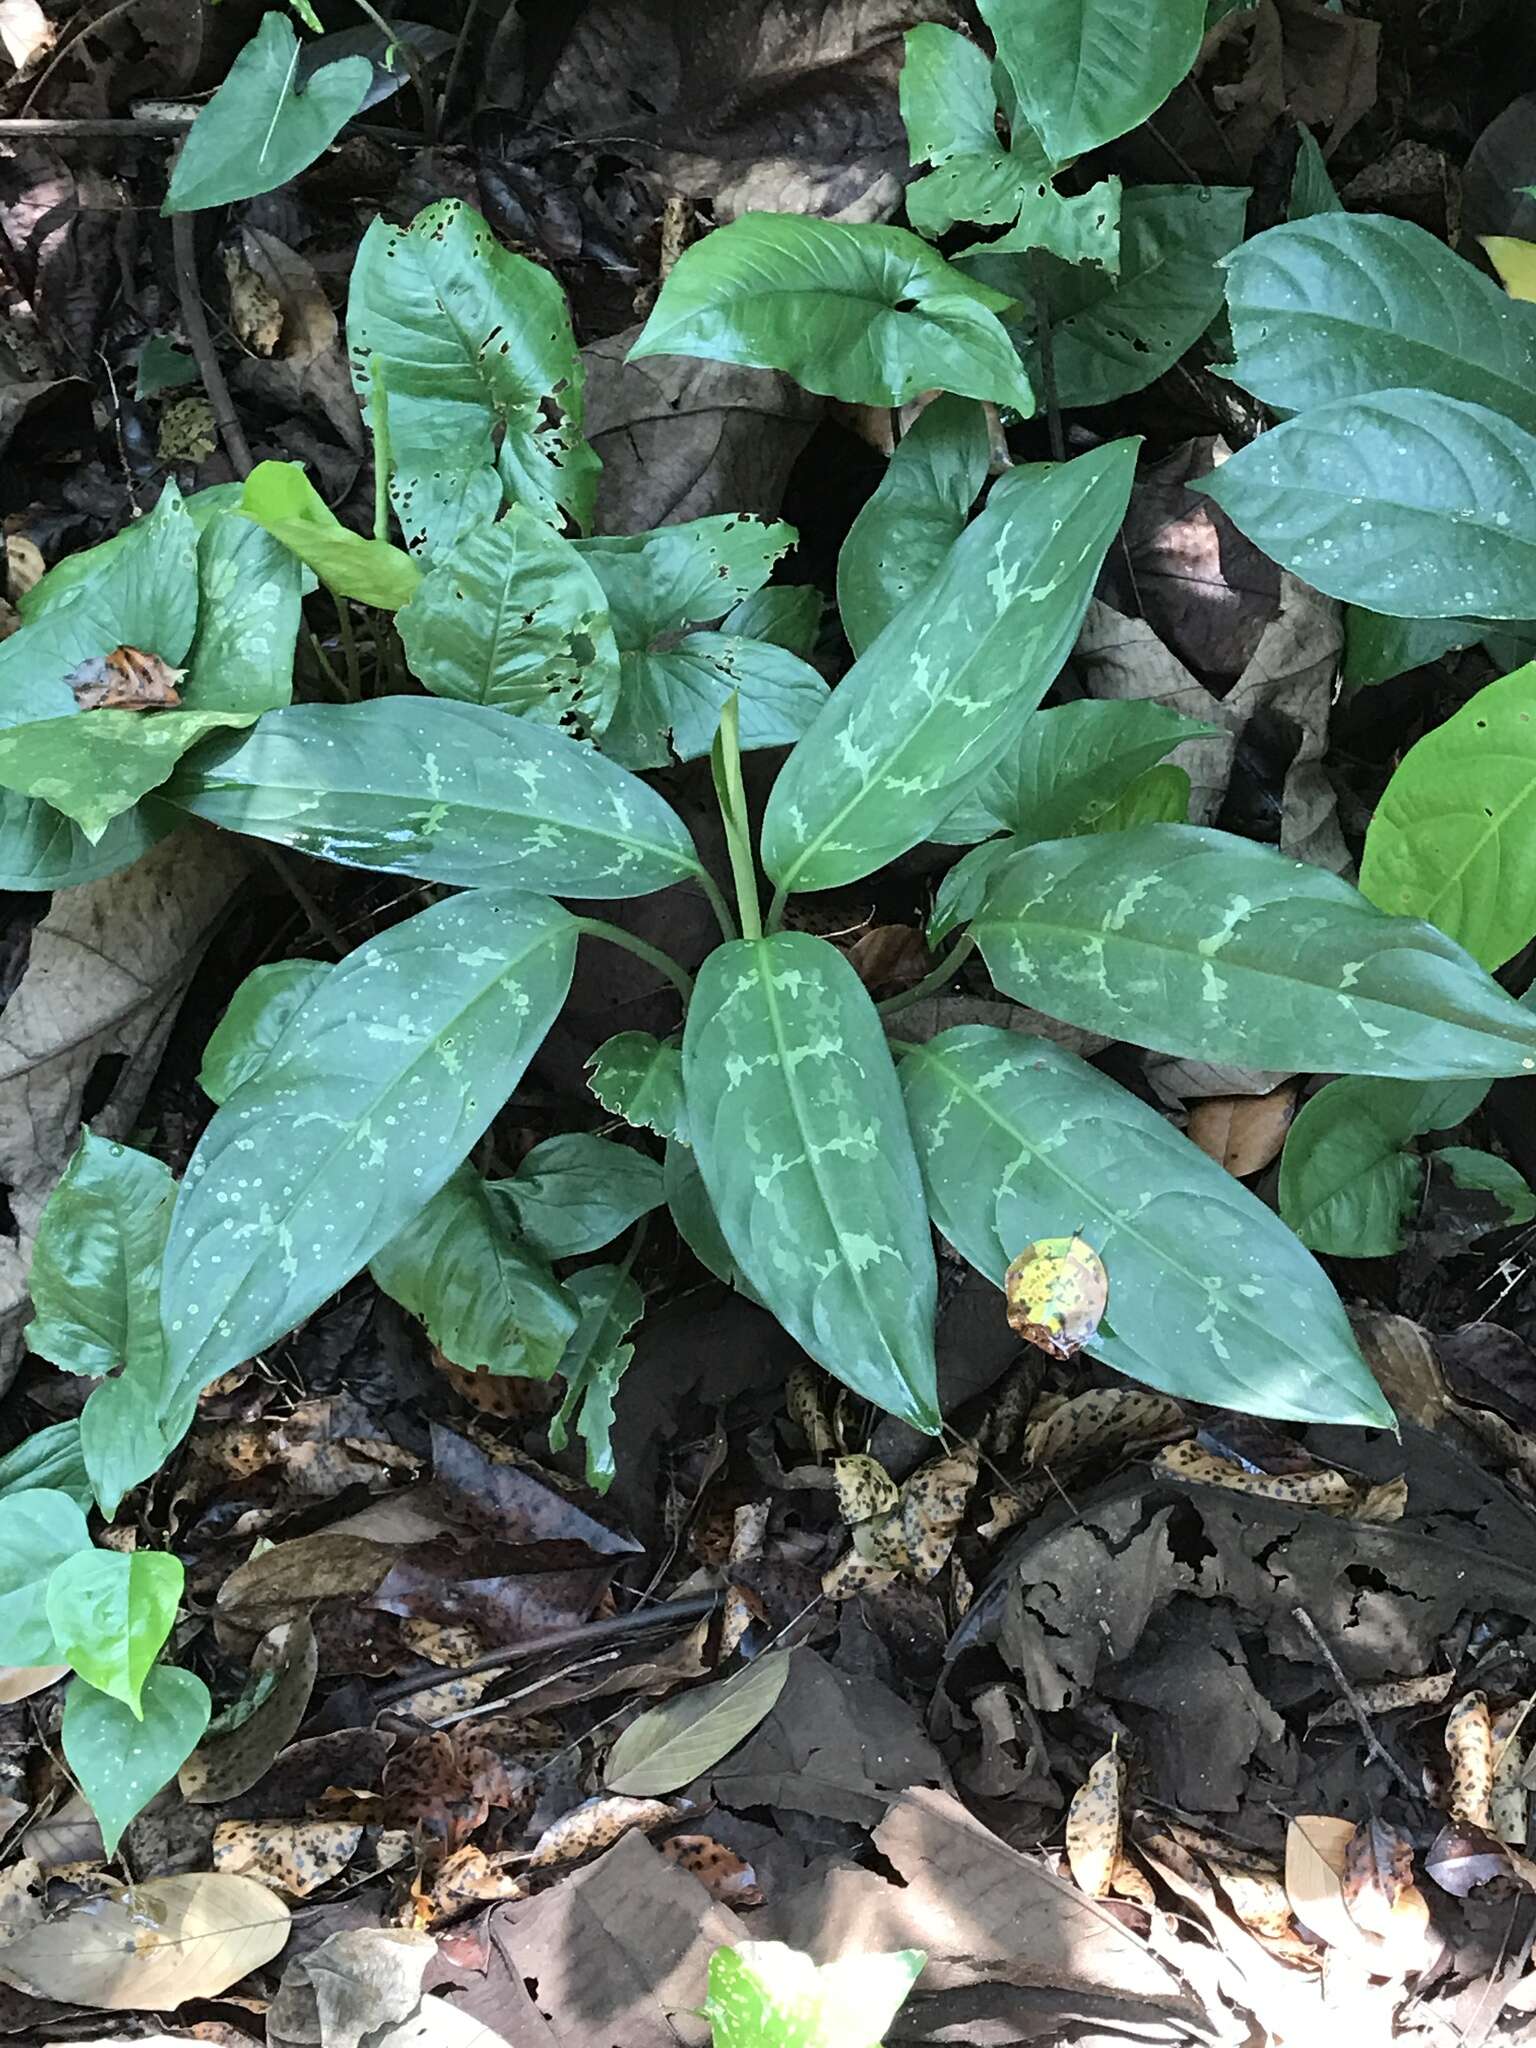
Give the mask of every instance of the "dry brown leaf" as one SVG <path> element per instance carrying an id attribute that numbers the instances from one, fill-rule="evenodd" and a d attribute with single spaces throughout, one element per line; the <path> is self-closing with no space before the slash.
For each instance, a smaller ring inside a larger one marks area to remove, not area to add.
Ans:
<path id="1" fill-rule="evenodd" d="M 71 1667 L 0 1667 L 0 1706 L 9 1706 L 34 1696 L 68 1675 Z"/>
<path id="2" fill-rule="evenodd" d="M 839 1514 L 845 1523 L 852 1524 L 886 1513 L 897 1506 L 901 1492 L 879 1461 L 865 1454 L 853 1454 L 836 1458 L 832 1467 Z"/>
<path id="3" fill-rule="evenodd" d="M 875 926 L 863 933 L 848 950 L 848 958 L 865 987 L 873 993 L 898 993 L 916 986 L 928 973 L 932 962 L 921 933 L 914 927 L 902 925 Z"/>
<path id="4" fill-rule="evenodd" d="M 976 1532 L 978 1539 L 984 1543 L 990 1543 L 1021 1521 L 1029 1510 L 1026 1502 L 1013 1492 L 995 1492 L 988 1496 L 988 1519 L 979 1525 Z"/>
<path id="5" fill-rule="evenodd" d="M 45 1893 L 46 1880 L 42 1865 L 33 1857 L 23 1857 L 0 1873 L 0 1943 L 11 1942 L 46 1918 Z"/>
<path id="6" fill-rule="evenodd" d="M 362 1824 L 325 1821 L 230 1822 L 219 1823 L 213 1834 L 214 1870 L 230 1875 L 248 1877 L 272 1889 L 306 1898 L 339 1875 L 356 1853 L 363 1836 Z"/>
<path id="7" fill-rule="evenodd" d="M 1075 1792 L 1068 1811 L 1065 1839 L 1066 1855 L 1073 1878 L 1081 1890 L 1092 1898 L 1106 1897 L 1121 1856 L 1121 1799 L 1122 1765 L 1113 1747 L 1094 1762 L 1083 1785 Z"/>
<path id="8" fill-rule="evenodd" d="M 1432 1958 L 1427 1943 L 1429 1928 L 1429 1905 L 1414 1881 L 1412 1841 L 1402 1831 L 1375 1817 L 1359 1823 L 1346 1849 L 1343 1898 L 1355 1925 L 1382 1945 L 1377 1970 L 1397 1977 L 1423 1969 Z"/>
<path id="9" fill-rule="evenodd" d="M 1524 1779 L 1528 1744 L 1520 1738 L 1534 1702 L 1524 1701 L 1504 1708 L 1492 1719 L 1491 1732 L 1493 1747 L 1493 1777 L 1489 1803 L 1495 1837 L 1517 1850 L 1524 1850 L 1528 1829 L 1528 1795 Z"/>
<path id="10" fill-rule="evenodd" d="M 1463 1696 L 1450 1711 L 1443 1737 L 1452 1768 L 1447 1807 L 1453 1819 L 1488 1835 L 1494 1832 L 1491 1804 L 1494 1769 L 1492 1725 L 1485 1694 L 1474 1690 Z"/>
<path id="11" fill-rule="evenodd" d="M 695 1877 L 715 1900 L 738 1909 L 761 1904 L 763 1897 L 752 1866 L 709 1835 L 680 1834 L 667 1837 L 657 1846 L 667 1860 Z"/>
<path id="12" fill-rule="evenodd" d="M 15 605 L 42 579 L 46 571 L 46 562 L 36 543 L 25 535 L 17 533 L 6 536 L 4 548 L 5 596 Z"/>
<path id="13" fill-rule="evenodd" d="M 167 2010 L 194 1999 L 213 1998 L 279 1954 L 289 1938 L 289 1909 L 265 1887 L 251 1879 L 214 1873 L 195 1873 L 113 1888 L 104 1896 L 88 1899 L 26 1932 L 0 1952 L 0 1981 L 36 1997 L 109 2010 Z"/>
<path id="14" fill-rule="evenodd" d="M 270 1679 L 270 1688 L 249 1716 L 230 1730 L 205 1737 L 177 1774 L 182 1795 L 194 1804 L 220 1804 L 249 1790 L 263 1778 L 282 1749 L 291 1741 L 306 1713 L 317 1673 L 318 1657 L 313 1628 L 306 1617 L 280 1624 L 261 1639 L 251 1659 L 250 1682 L 254 1687 Z"/>
<path id="15" fill-rule="evenodd" d="M 1095 1453 L 1111 1451 L 1189 1429 L 1182 1405 L 1163 1394 L 1118 1387 L 1097 1389 L 1049 1405 L 1040 1403 L 1023 1436 L 1027 1461 L 1036 1466 L 1069 1464 Z"/>
<path id="16" fill-rule="evenodd" d="M 1012 1450 L 1026 1421 L 1038 1405 L 1039 1374 L 1031 1357 L 1029 1362 L 1016 1367 L 1008 1374 L 987 1418 L 983 1434 L 984 1446 L 995 1459 L 1004 1457 Z"/>
<path id="17" fill-rule="evenodd" d="M 1279 1155 L 1296 1110 L 1298 1090 L 1295 1083 L 1286 1083 L 1266 1094 L 1212 1097 L 1199 1101 L 1189 1114 L 1187 1137 L 1234 1176 L 1242 1180 L 1264 1169 Z"/>
<path id="18" fill-rule="evenodd" d="M 1285 1891 L 1297 1923 L 1314 1936 L 1343 1953 L 1373 1966 L 1381 1950 L 1379 1939 L 1365 1932 L 1352 1918 L 1343 1893 L 1348 1851 L 1356 1826 L 1346 1819 L 1323 1815 L 1304 1815 L 1291 1818 L 1286 1838 Z"/>
<path id="19" fill-rule="evenodd" d="M 814 1462 L 819 1464 L 836 1450 L 836 1441 L 823 1404 L 821 1375 L 810 1364 L 799 1364 L 790 1371 L 787 1383 L 787 1404 L 789 1414 L 807 1440 Z"/>
<path id="20" fill-rule="evenodd" d="M 1349 1314 L 1355 1337 L 1381 1389 L 1398 1413 L 1430 1429 L 1437 1427 L 1452 1405 L 1445 1377 L 1427 1331 L 1407 1317 L 1360 1309 Z"/>
<path id="21" fill-rule="evenodd" d="M 520 1859 L 523 1869 L 547 1868 L 572 1862 L 606 1848 L 634 1828 L 648 1830 L 682 1818 L 691 1810 L 691 1802 L 685 1799 L 636 1798 L 610 1794 L 590 1799 L 547 1827 L 526 1857 Z"/>
<path id="22" fill-rule="evenodd" d="M 951 1452 L 927 1462 L 909 1477 L 902 1490 L 901 1515 L 912 1574 L 922 1583 L 934 1577 L 948 1559 L 979 1473 L 979 1453 L 975 1442 L 965 1442 Z"/>
<path id="23" fill-rule="evenodd" d="M 429 1885 L 414 1885 L 401 1918 L 403 1922 L 420 1931 L 459 1914 L 471 1904 L 524 1897 L 527 1885 L 502 1867 L 502 1859 L 490 1857 L 474 1844 L 468 1844 L 446 1859 L 436 1870 Z"/>
<path id="24" fill-rule="evenodd" d="M 894 1569 L 877 1566 L 863 1558 L 851 1547 L 822 1574 L 821 1587 L 824 1597 L 835 1602 L 840 1602 L 866 1592 L 876 1591 L 890 1584 L 898 1576 Z"/>
<path id="25" fill-rule="evenodd" d="M 176 686 L 186 670 L 172 668 L 157 655 L 122 645 L 104 656 L 87 658 L 63 679 L 72 691 L 80 712 L 108 709 L 147 711 L 179 707 L 182 700 Z"/>
<path id="26" fill-rule="evenodd" d="M 1363 1523 L 1378 1525 L 1389 1525 L 1401 1520 L 1408 1506 L 1408 1484 L 1406 1475 L 1398 1475 L 1391 1479 L 1365 1488 L 1350 1514 L 1350 1519 Z"/>

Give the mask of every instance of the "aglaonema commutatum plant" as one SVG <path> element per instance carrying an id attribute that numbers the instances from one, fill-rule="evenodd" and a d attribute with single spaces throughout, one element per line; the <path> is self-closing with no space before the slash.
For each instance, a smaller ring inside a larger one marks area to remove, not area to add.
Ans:
<path id="1" fill-rule="evenodd" d="M 663 1202 L 703 1263 L 755 1296 L 829 1373 L 924 1431 L 939 1428 L 932 1225 L 993 1282 L 1031 1238 L 1087 1229 L 1111 1273 L 1110 1311 L 1090 1349 L 1135 1380 L 1274 1417 L 1391 1422 L 1322 1271 L 1274 1215 L 1145 1104 L 1042 1038 L 972 1026 L 903 1046 L 836 947 L 792 925 L 797 897 L 858 882 L 927 839 L 968 847 L 934 905 L 935 989 L 977 947 L 998 989 L 1065 1023 L 1185 1057 L 1466 1089 L 1536 1069 L 1536 1023 L 1447 932 L 1444 906 L 1378 898 L 1244 839 L 1183 824 L 1188 780 L 1162 757 L 1199 728 L 1149 704 L 1040 705 L 1071 647 L 1132 484 L 1134 441 L 1012 470 L 990 486 L 985 403 L 1033 412 L 1031 365 L 1049 338 L 1062 402 L 1084 405 L 1140 387 L 1212 319 L 1212 263 L 1241 237 L 1243 193 L 1059 193 L 1055 172 L 1150 113 L 1193 61 L 1203 6 L 1170 0 L 1154 34 L 1121 0 L 1030 0 L 989 1 L 997 64 L 945 29 L 914 30 L 903 82 L 918 229 L 1004 224 L 1004 238 L 950 262 L 910 231 L 755 214 L 709 234 L 669 276 L 635 353 L 685 353 L 788 371 L 813 391 L 890 408 L 937 389 L 843 547 L 837 593 L 855 662 L 831 694 L 807 660 L 820 602 L 768 579 L 795 537 L 786 525 L 725 516 L 613 539 L 589 536 L 598 464 L 582 433 L 581 368 L 560 289 L 456 201 L 364 237 L 347 322 L 381 486 L 372 536 L 344 528 L 294 464 L 262 463 L 243 485 L 163 498 L 148 519 L 47 575 L 0 653 L 0 870 L 11 887 L 62 888 L 112 872 L 185 818 L 452 892 L 331 963 L 280 961 L 247 978 L 208 1047 L 201 1080 L 217 1107 L 179 1190 L 157 1161 L 88 1135 L 41 1221 L 34 1270 L 34 1350 L 94 1381 L 79 1422 L 40 1433 L 0 1466 L 0 1662 L 73 1669 L 63 1742 L 111 1845 L 200 1739 L 211 1704 L 198 1678 L 160 1662 L 180 1594 L 175 1559 L 92 1548 L 85 1511 L 112 1512 L 180 1441 L 205 1385 L 288 1332 L 366 1265 L 455 1363 L 566 1381 L 555 1441 L 577 1428 L 595 1484 L 611 1475 L 613 1398 L 643 1301 L 626 1254 L 570 1270 Z M 583 940 L 630 946 L 676 985 L 681 1026 L 664 1040 L 628 1032 L 594 1050 L 592 1087 L 606 1108 L 665 1141 L 664 1160 L 583 1133 L 549 1139 L 509 1178 L 485 1180 L 468 1161 L 560 1013 Z M 421 695 L 292 704 L 294 654 L 306 577 L 393 618 Z M 683 885 L 707 894 L 722 934 L 697 975 L 571 905 Z M 80 710 L 67 678 L 123 644 L 185 669 L 174 711 Z M 647 773 L 711 755 L 734 906 Z M 217 122 L 245 119 L 238 95 L 209 103 L 174 207 L 227 198 Z M 1288 528 L 1240 498 L 1262 457 L 1246 450 L 1211 486 L 1285 560 Z M 755 836 L 742 791 L 743 748 L 790 747 Z M 273 132 L 295 153 L 304 135 L 267 18 Z M 1180 310 L 1136 315 L 1147 277 L 1184 262 Z M 1089 4 L 1122 39 L 1080 34 Z M 143 1769 L 116 1769 L 129 1737 Z"/>

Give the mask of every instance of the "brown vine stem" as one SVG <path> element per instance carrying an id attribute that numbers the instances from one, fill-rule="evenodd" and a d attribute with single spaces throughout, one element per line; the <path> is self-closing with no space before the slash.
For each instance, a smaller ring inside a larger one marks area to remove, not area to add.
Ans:
<path id="1" fill-rule="evenodd" d="M 243 480 L 255 465 L 215 351 L 204 308 L 198 274 L 192 214 L 178 211 L 171 216 L 174 260 L 182 321 L 222 440 L 234 470 Z"/>

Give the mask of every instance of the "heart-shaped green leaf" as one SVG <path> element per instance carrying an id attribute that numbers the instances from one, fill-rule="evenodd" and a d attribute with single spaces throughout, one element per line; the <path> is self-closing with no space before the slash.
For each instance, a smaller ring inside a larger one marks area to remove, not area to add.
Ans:
<path id="1" fill-rule="evenodd" d="M 1161 0 L 1150 9 L 1140 0 L 1031 0 L 1027 7 L 1014 0 L 979 0 L 980 9 L 1012 82 L 1021 111 L 1053 164 L 1061 165 L 1133 129 L 1156 110 L 1189 72 L 1198 53 L 1206 19 L 1205 0 Z"/>
<path id="2" fill-rule="evenodd" d="M 173 1627 L 184 1584 L 184 1569 L 179 1559 L 166 1552 L 89 1549 L 75 1552 L 56 1567 L 46 1589 L 47 1619 L 62 1656 L 89 1684 L 123 1703 L 136 1720 L 141 1715 L 140 1698 L 145 1678 Z"/>
<path id="3" fill-rule="evenodd" d="M 649 1033 L 626 1031 L 604 1042 L 587 1062 L 589 1086 L 601 1105 L 636 1127 L 650 1129 L 665 1138 L 686 1140 L 686 1120 L 683 1101 L 681 1048 L 675 1043 L 664 1044 Z"/>
<path id="4" fill-rule="evenodd" d="M 1487 1089 L 1480 1083 L 1413 1083 L 1347 1076 L 1330 1082 L 1304 1105 L 1287 1136 L 1281 1163 L 1278 1197 L 1281 1216 L 1304 1244 L 1319 1252 L 1340 1257 L 1386 1257 L 1404 1248 L 1404 1227 L 1419 1199 L 1425 1165 L 1411 1144 L 1415 1137 L 1459 1124 L 1477 1108 Z"/>
<path id="5" fill-rule="evenodd" d="M 907 31 L 899 99 L 912 162 L 934 165 L 933 171 L 909 185 L 905 194 L 909 220 L 921 233 L 935 240 L 961 220 L 994 226 L 1016 219 L 1026 194 L 1050 176 L 1051 166 L 1035 138 L 1019 123 L 1006 150 L 998 134 L 992 60 L 969 38 L 942 24 L 927 21 Z"/>
<path id="6" fill-rule="evenodd" d="M 142 1718 L 136 1718 L 124 1703 L 77 1676 L 66 1691 L 61 1737 L 64 1754 L 99 1824 L 107 1857 L 113 1856 L 127 1826 L 163 1786 L 169 1783 L 201 1738 L 210 1720 L 211 1702 L 206 1684 L 191 1672 L 158 1665 L 146 1674 L 141 1697 Z"/>
<path id="7" fill-rule="evenodd" d="M 578 1257 L 606 1246 L 632 1223 L 660 1205 L 664 1199 L 660 1164 L 640 1151 L 591 1134 L 570 1131 L 544 1141 L 529 1151 L 510 1180 L 497 1183 L 514 1209 L 525 1237 L 549 1259 Z"/>

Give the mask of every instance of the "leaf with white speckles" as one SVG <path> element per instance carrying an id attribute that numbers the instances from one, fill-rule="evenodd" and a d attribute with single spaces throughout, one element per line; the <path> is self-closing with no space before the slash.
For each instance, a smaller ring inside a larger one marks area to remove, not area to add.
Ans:
<path id="1" fill-rule="evenodd" d="M 1138 444 L 1122 439 L 1066 464 L 1028 466 L 1005 477 L 953 546 L 934 579 L 885 626 L 850 670 L 787 761 L 768 801 L 762 832 L 763 865 L 786 892 L 823 889 L 867 875 L 919 842 L 973 792 L 1015 741 L 1072 647 L 1103 558 L 1125 511 Z"/>
<path id="2" fill-rule="evenodd" d="M 469 887 L 520 888 L 608 899 L 645 894 L 698 874 L 699 861 L 683 820 L 649 785 L 565 734 L 489 708 L 447 700 L 389 697 L 354 705 L 301 705 L 269 714 L 246 739 L 225 750 L 206 750 L 184 768 L 165 793 L 171 802 L 212 822 L 345 864 Z"/>
<path id="3" fill-rule="evenodd" d="M 257 1075 L 229 1098 L 202 1136 L 178 1198 L 166 1253 L 162 1308 L 175 1380 L 185 1393 L 196 1389 L 292 1328 L 376 1254 L 445 1183 L 513 1091 L 570 989 L 577 934 L 574 919 L 549 900 L 505 890 L 456 896 L 395 926 L 336 965 L 304 1008 L 305 1031 L 286 1033 Z"/>
<path id="4" fill-rule="evenodd" d="M 191 1672 L 157 1664 L 146 1676 L 141 1699 L 143 1718 L 139 1721 L 122 1702 L 76 1676 L 66 1692 L 62 1731 L 63 1750 L 101 1828 L 106 1855 L 112 1856 L 126 1827 L 164 1785 L 168 1784 L 196 1747 L 208 1725 L 212 1703 L 205 1683 Z"/>
<path id="5" fill-rule="evenodd" d="M 1223 832 L 1172 823 L 1024 847 L 989 877 L 985 901 L 972 926 L 994 981 L 1010 996 L 1076 1026 L 1184 1057 L 1249 1067 L 1379 1075 L 1402 1079 L 1479 1078 L 1536 1073 L 1536 1018 L 1511 999 L 1463 949 L 1428 923 L 1385 915 L 1334 874 Z"/>
<path id="6" fill-rule="evenodd" d="M 1042 1040 L 981 1026 L 954 1029 L 905 1054 L 900 1076 L 934 1220 L 943 1235 L 999 1289 L 1016 1248 L 1071 1222 L 1098 1247 L 1111 1281 L 1112 1322 L 1103 1322 L 1085 1349 L 1128 1377 L 1178 1396 L 1280 1417 L 1382 1425 L 1392 1418 L 1359 1353 L 1345 1313 L 1320 1267 L 1268 1208 L 1148 1106 L 1080 1060 Z"/>
<path id="7" fill-rule="evenodd" d="M 1438 619 L 1474 614 L 1497 620 L 1529 617 L 1536 580 L 1536 504 L 1529 485 L 1536 468 L 1536 436 L 1488 408 L 1419 390 L 1389 390 L 1317 406 L 1258 438 L 1193 487 L 1208 494 L 1246 534 L 1293 573 L 1327 594 L 1391 617 Z"/>
<path id="8" fill-rule="evenodd" d="M 936 1274 L 921 1182 L 879 1016 L 853 969 L 831 944 L 804 933 L 782 932 L 764 939 L 723 945 L 705 961 L 688 1014 L 684 1043 L 684 1089 L 691 1140 L 725 1241 L 753 1288 L 806 1351 L 853 1390 L 930 1433 L 938 1426 L 933 1330 Z"/>

